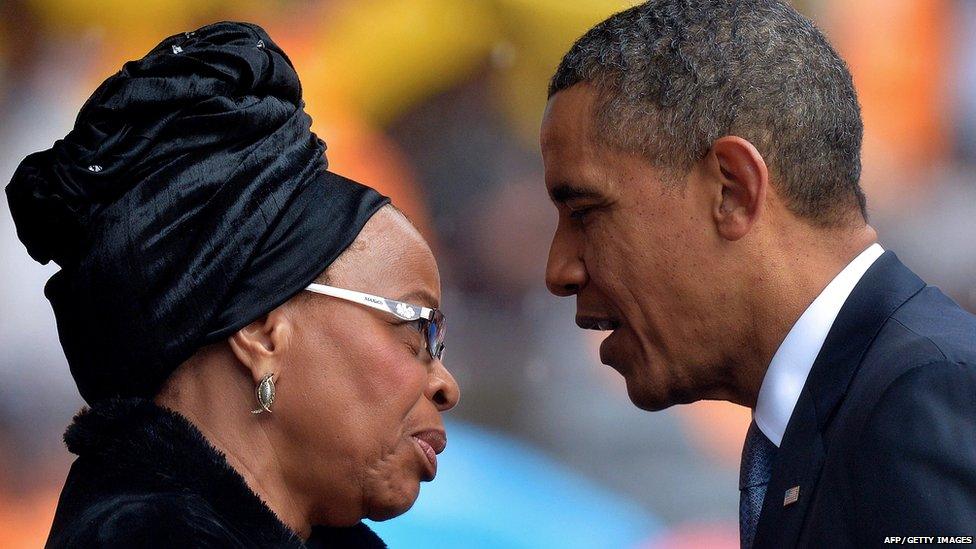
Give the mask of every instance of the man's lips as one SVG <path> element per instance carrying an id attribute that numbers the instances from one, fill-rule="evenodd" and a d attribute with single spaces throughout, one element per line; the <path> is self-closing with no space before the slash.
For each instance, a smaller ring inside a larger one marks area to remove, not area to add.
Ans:
<path id="1" fill-rule="evenodd" d="M 616 330 L 603 340 L 600 346 L 599 351 L 601 362 L 606 365 L 610 366 L 622 374 L 623 374 L 622 368 L 623 364 L 619 357 L 619 347 L 622 335 L 619 335 L 623 330 Z"/>
<path id="2" fill-rule="evenodd" d="M 585 315 L 576 315 L 576 323 L 580 328 L 592 330 L 605 331 L 615 330 L 620 327 L 621 323 L 620 321 L 610 317 L 605 317 Z"/>
<path id="3" fill-rule="evenodd" d="M 599 331 L 611 331 L 610 335 L 604 339 L 600 346 L 600 354 L 601 362 L 614 368 L 620 371 L 620 361 L 615 359 L 618 356 L 614 349 L 621 343 L 621 333 L 624 327 L 621 321 L 614 317 L 602 314 L 595 314 L 579 313 L 576 317 L 576 323 L 580 328 Z"/>
<path id="4" fill-rule="evenodd" d="M 437 455 L 443 451 L 447 443 L 446 435 L 443 431 L 432 429 L 416 433 L 412 435 L 416 445 L 423 457 L 423 462 L 427 470 L 427 475 L 423 480 L 428 481 L 432 480 L 436 476 L 437 468 Z"/>

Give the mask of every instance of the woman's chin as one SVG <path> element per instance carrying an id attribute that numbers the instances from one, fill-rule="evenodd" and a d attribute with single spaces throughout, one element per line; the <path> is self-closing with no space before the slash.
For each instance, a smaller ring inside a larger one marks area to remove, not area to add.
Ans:
<path id="1" fill-rule="evenodd" d="M 384 521 L 394 518 L 407 512 L 415 503 L 419 495 L 420 485 L 419 481 L 415 481 L 401 488 L 390 493 L 384 495 L 381 501 L 374 504 L 366 518 L 375 521 Z"/>

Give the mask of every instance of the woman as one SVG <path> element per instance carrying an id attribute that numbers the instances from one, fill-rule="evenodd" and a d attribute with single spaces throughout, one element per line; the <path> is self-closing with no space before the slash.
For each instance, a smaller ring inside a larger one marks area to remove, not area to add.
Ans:
<path id="1" fill-rule="evenodd" d="M 445 321 L 438 310 L 439 276 L 431 251 L 414 227 L 377 192 L 327 171 L 323 143 L 310 131 L 297 76 L 287 57 L 258 26 L 220 23 L 170 38 L 102 84 L 83 107 L 72 132 L 51 149 L 26 157 L 6 189 L 19 236 L 34 259 L 61 265 L 44 289 L 55 311 L 61 342 L 82 396 L 89 403 L 64 434 L 69 449 L 78 455 L 64 486 L 47 546 L 52 547 L 202 546 L 207 547 L 367 547 L 384 545 L 360 520 L 385 520 L 407 511 L 418 495 L 420 482 L 432 480 L 446 440 L 440 414 L 457 404 L 458 387 L 441 362 Z"/>

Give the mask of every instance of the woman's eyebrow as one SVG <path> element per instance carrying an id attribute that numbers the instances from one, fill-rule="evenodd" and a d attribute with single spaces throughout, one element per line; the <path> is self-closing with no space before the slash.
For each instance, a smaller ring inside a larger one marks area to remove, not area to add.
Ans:
<path id="1" fill-rule="evenodd" d="M 396 300 L 413 304 L 420 304 L 429 308 L 437 308 L 438 304 L 438 300 L 434 297 L 432 293 L 425 289 L 426 290 L 414 290 L 396 298 Z"/>

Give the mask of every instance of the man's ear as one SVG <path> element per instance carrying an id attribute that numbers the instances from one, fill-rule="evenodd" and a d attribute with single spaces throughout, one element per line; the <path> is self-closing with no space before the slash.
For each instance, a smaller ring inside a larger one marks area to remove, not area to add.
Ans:
<path id="1" fill-rule="evenodd" d="M 762 212 L 764 207 L 768 188 L 768 170 L 765 162 L 758 150 L 748 140 L 735 136 L 725 136 L 716 140 L 706 155 L 706 169 L 711 180 L 716 182 L 712 213 L 719 234 L 728 241 L 738 240 L 748 233 Z"/>
<path id="2" fill-rule="evenodd" d="M 279 374 L 284 361 L 283 356 L 290 342 L 292 327 L 289 318 L 280 307 L 257 319 L 233 334 L 228 339 L 229 345 L 238 360 L 250 373 L 256 385 L 269 373 Z"/>

